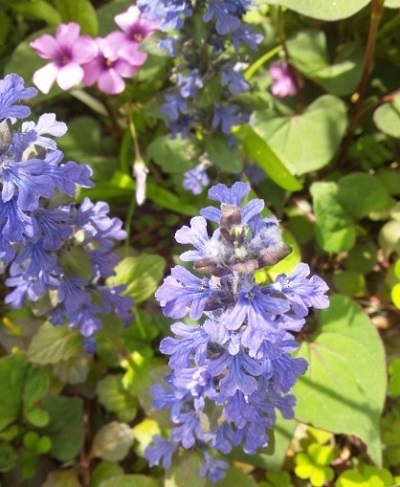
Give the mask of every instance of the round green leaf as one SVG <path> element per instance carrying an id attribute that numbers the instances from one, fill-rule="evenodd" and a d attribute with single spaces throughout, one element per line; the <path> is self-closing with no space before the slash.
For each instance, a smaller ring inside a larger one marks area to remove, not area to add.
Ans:
<path id="1" fill-rule="evenodd" d="M 53 364 L 63 360 L 67 360 L 80 353 L 82 337 L 78 332 L 73 331 L 66 327 L 62 326 L 54 326 L 47 322 L 42 325 L 42 326 L 37 334 L 33 338 L 28 351 L 28 359 L 32 362 L 42 365 Z"/>
<path id="2" fill-rule="evenodd" d="M 354 271 L 346 271 L 339 271 L 333 275 L 333 280 L 335 287 L 339 293 L 345 294 L 350 297 L 361 297 L 365 296 L 366 292 L 366 283 L 364 275 Z"/>
<path id="3" fill-rule="evenodd" d="M 337 198 L 338 189 L 336 184 L 332 182 L 318 182 L 312 184 L 310 191 L 313 198 L 314 211 L 315 217 L 315 228 L 316 240 L 319 246 L 327 252 L 332 252 L 337 253 L 343 251 L 349 250 L 354 246 L 356 238 L 356 230 L 353 222 L 346 213 Z"/>
<path id="4" fill-rule="evenodd" d="M 377 127 L 383 132 L 391 136 L 396 138 L 400 138 L 400 95 L 396 95 L 390 103 L 385 103 L 375 110 L 373 117 L 373 119 Z"/>
<path id="5" fill-rule="evenodd" d="M 158 482 L 153 478 L 142 475 L 122 475 L 102 481 L 97 487 L 159 487 Z"/>
<path id="6" fill-rule="evenodd" d="M 137 411 L 137 406 L 135 398 L 122 386 L 122 375 L 108 375 L 97 383 L 97 392 L 99 401 L 108 411 L 115 412 L 120 420 L 128 422 L 135 418 Z"/>
<path id="7" fill-rule="evenodd" d="M 114 462 L 118 462 L 125 458 L 129 451 L 134 439 L 132 428 L 127 424 L 114 421 L 105 425 L 97 432 L 93 441 L 91 452 L 91 456 Z"/>
<path id="8" fill-rule="evenodd" d="M 34 426 L 38 427 L 42 427 L 46 426 L 49 422 L 50 419 L 48 414 L 45 410 L 38 408 L 34 408 L 29 410 L 25 411 L 24 415 L 27 420 Z"/>
<path id="9" fill-rule="evenodd" d="M 388 203 L 390 199 L 389 193 L 385 187 L 377 177 L 364 173 L 357 173 L 355 172 L 341 178 L 338 183 L 338 188 L 337 199 L 350 216 L 358 220 L 374 212 L 382 210 Z"/>
<path id="10" fill-rule="evenodd" d="M 302 114 L 283 117 L 271 118 L 258 112 L 254 123 L 255 129 L 268 143 L 292 174 L 301 175 L 322 168 L 330 162 L 338 149 L 347 126 L 346 105 L 338 98 L 331 95 L 324 95 L 314 101 Z"/>
<path id="11" fill-rule="evenodd" d="M 359 307 L 346 297 L 336 295 L 331 298 L 331 306 L 320 313 L 319 327 L 311 342 L 303 342 L 297 355 L 306 359 L 310 365 L 304 377 L 300 377 L 294 391 L 297 398 L 296 417 L 301 421 L 332 432 L 356 435 L 366 444 L 371 457 L 377 465 L 382 465 L 379 421 L 386 395 L 386 368 L 383 346 L 375 327 Z"/>
<path id="12" fill-rule="evenodd" d="M 164 135 L 153 140 L 147 148 L 147 155 L 158 164 L 162 167 L 165 172 L 170 173 L 182 173 L 194 166 L 192 161 L 194 153 L 194 148 L 187 140 L 179 137 L 173 139 L 168 135 Z"/>
<path id="13" fill-rule="evenodd" d="M 304 1 L 294 0 L 268 0 L 268 3 L 274 5 L 280 5 L 293 10 L 303 15 L 322 20 L 332 21 L 349 17 L 353 15 L 367 5 L 371 0 L 311 0 Z"/>

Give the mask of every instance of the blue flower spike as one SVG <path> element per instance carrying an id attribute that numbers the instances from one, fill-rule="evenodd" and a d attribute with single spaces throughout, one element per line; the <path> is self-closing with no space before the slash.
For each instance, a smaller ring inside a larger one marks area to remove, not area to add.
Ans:
<path id="1" fill-rule="evenodd" d="M 299 375 L 304 374 L 308 365 L 304 359 L 292 357 L 292 352 L 299 347 L 292 334 L 301 330 L 310 308 L 324 309 L 329 305 L 326 283 L 318 276 L 309 277 L 310 270 L 307 264 L 301 262 L 290 275 L 281 274 L 269 285 L 257 285 L 253 273 L 258 269 L 278 263 L 292 250 L 284 243 L 278 222 L 274 216 L 262 217 L 264 202 L 258 199 L 243 203 L 250 190 L 249 184 L 238 182 L 229 188 L 221 183 L 209 189 L 209 197 L 220 204 L 219 208 L 208 207 L 200 211 L 202 216 L 193 217 L 190 224 L 177 231 L 176 239 L 179 243 L 192 245 L 196 249 L 184 252 L 181 259 L 193 262 L 194 268 L 207 276 L 200 278 L 181 266 L 175 266 L 156 294 L 165 315 L 174 318 L 189 316 L 198 323 L 192 326 L 178 321 L 170 327 L 175 336 L 166 338 L 160 344 L 161 352 L 170 356 L 169 365 L 172 371 L 165 379 L 165 385 L 155 385 L 152 389 L 155 409 L 170 409 L 173 425 L 169 439 L 156 437 L 145 453 L 151 465 L 161 464 L 166 468 L 170 467 L 173 454 L 180 448 L 197 447 L 205 458 L 199 474 L 214 482 L 223 479 L 228 463 L 218 457 L 218 453 L 227 454 L 240 443 L 246 453 L 252 454 L 268 444 L 267 430 L 273 427 L 276 417 L 275 409 L 279 409 L 285 419 L 292 418 L 295 399 L 290 392 Z M 207 230 L 207 220 L 219 224 L 211 236 Z M 203 421 L 206 414 L 212 415 L 213 421 Z"/>

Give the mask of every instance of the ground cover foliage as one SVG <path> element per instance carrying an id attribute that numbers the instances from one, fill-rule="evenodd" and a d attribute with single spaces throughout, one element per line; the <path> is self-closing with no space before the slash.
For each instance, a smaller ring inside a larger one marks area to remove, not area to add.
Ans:
<path id="1" fill-rule="evenodd" d="M 400 66 L 400 2 L 396 0 L 203 0 L 139 0 L 135 2 L 84 0 L 3 0 L 0 4 L 0 137 L 2 301 L 0 327 L 0 482 L 1 486 L 87 487 L 239 485 L 243 487 L 393 487 L 400 485 L 400 98 L 398 81 Z"/>

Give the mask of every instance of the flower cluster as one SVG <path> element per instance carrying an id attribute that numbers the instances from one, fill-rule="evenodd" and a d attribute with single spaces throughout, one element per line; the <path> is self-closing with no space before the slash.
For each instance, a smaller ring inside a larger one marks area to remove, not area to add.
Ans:
<path id="1" fill-rule="evenodd" d="M 7 271 L 6 285 L 14 289 L 6 296 L 5 302 L 16 308 L 22 307 L 26 301 L 41 302 L 40 308 L 54 325 L 68 323 L 70 328 L 78 328 L 90 350 L 93 345 L 93 334 L 102 327 L 101 314 L 113 312 L 128 324 L 132 321 L 132 299 L 121 295 L 122 287 L 109 288 L 105 284 L 105 280 L 112 275 L 119 258 L 111 252 L 115 241 L 125 238 L 125 232 L 121 229 L 122 223 L 119 219 L 108 217 L 109 206 L 104 202 L 92 203 L 87 197 L 79 207 L 73 202 L 77 186 L 92 187 L 90 167 L 70 161 L 63 163 L 63 155 L 52 138 L 47 136 L 61 136 L 68 130 L 65 124 L 57 121 L 54 114 L 42 114 L 36 123 L 32 121 L 23 122 L 19 130 L 14 128 L 16 121 L 29 115 L 30 111 L 27 106 L 19 105 L 19 101 L 33 97 L 36 93 L 35 88 L 25 88 L 21 77 L 15 74 L 10 74 L 0 81 L 0 185 L 1 191 L 0 214 L 0 260 L 3 272 Z"/>
<path id="2" fill-rule="evenodd" d="M 221 183 L 209 189 L 209 197 L 220 203 L 220 208 L 208 207 L 200 212 L 202 216 L 192 218 L 190 226 L 185 226 L 176 233 L 176 240 L 182 244 L 190 244 L 195 248 L 182 253 L 181 260 L 194 262 L 194 268 L 209 277 L 198 277 L 179 265 L 175 267 L 155 294 L 166 316 L 177 320 L 187 316 L 200 323 L 193 326 L 178 321 L 170 327 L 176 336 L 166 338 L 161 342 L 160 351 L 170 356 L 169 364 L 172 371 L 166 378 L 166 387 L 158 385 L 152 387 L 155 409 L 169 408 L 174 425 L 169 439 L 157 437 L 145 453 L 151 465 L 161 463 L 165 468 L 169 468 L 173 454 L 179 447 L 190 448 L 196 445 L 204 455 L 204 463 L 200 474 L 215 482 L 224 476 L 225 462 L 211 455 L 211 448 L 226 455 L 235 445 L 242 444 L 245 452 L 251 454 L 268 443 L 267 430 L 273 426 L 278 408 L 285 418 L 292 418 L 295 399 L 289 392 L 299 375 L 305 372 L 307 365 L 305 359 L 295 358 L 290 354 L 299 346 L 291 333 L 300 331 L 311 306 L 320 309 L 328 306 L 327 285 L 319 276 L 308 277 L 310 270 L 306 263 L 299 264 L 290 275 L 281 274 L 271 284 L 260 286 L 255 283 L 254 271 L 265 266 L 275 265 L 290 252 L 290 248 L 284 243 L 276 217 L 261 217 L 265 202 L 259 199 L 254 199 L 243 205 L 243 201 L 251 190 L 248 184 L 237 182 L 230 188 Z M 210 236 L 207 230 L 207 219 L 220 225 Z"/>
<path id="3" fill-rule="evenodd" d="M 154 31 L 156 25 L 145 20 L 136 6 L 132 6 L 125 12 L 114 17 L 115 21 L 121 30 L 112 32 L 105 37 L 93 39 L 85 35 L 80 35 L 80 27 L 77 23 L 61 24 L 58 28 L 54 37 L 46 33 L 29 44 L 41 58 L 52 60 L 49 64 L 35 72 L 33 79 L 34 84 L 44 93 L 48 93 L 56 80 L 62 90 L 67 90 L 83 82 L 87 86 L 91 86 L 96 83 L 99 89 L 108 94 L 117 94 L 122 92 L 125 88 L 124 78 L 130 78 L 135 74 L 146 60 L 147 54 L 140 50 L 140 43 Z"/>
<path id="4" fill-rule="evenodd" d="M 246 53 L 241 47 L 256 50 L 262 39 L 242 17 L 253 5 L 252 0 L 210 0 L 199 2 L 192 0 L 138 0 L 138 6 L 148 18 L 158 23 L 160 30 L 165 32 L 165 37 L 158 42 L 178 61 L 171 74 L 172 87 L 166 94 L 161 110 L 167 118 L 166 124 L 173 136 L 188 137 L 206 131 L 224 134 L 229 144 L 233 145 L 237 142 L 231 133 L 233 126 L 247 122 L 250 115 L 249 111 L 237 102 L 235 97 L 249 89 L 249 85 L 243 76 L 243 70 Z M 207 164 L 202 164 L 185 176 L 184 187 L 197 194 L 209 183 L 205 171 Z M 200 154 L 199 159 L 208 159 L 206 154 Z"/>

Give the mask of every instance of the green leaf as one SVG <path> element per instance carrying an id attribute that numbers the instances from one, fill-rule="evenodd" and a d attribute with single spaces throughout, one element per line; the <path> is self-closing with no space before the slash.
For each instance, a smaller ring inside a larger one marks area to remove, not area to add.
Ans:
<path id="1" fill-rule="evenodd" d="M 205 149 L 211 161 L 212 162 L 226 172 L 235 173 L 239 173 L 243 167 L 243 159 L 238 149 L 233 149 L 229 147 L 225 136 L 221 134 L 213 134 L 205 139 Z"/>
<path id="2" fill-rule="evenodd" d="M 135 398 L 123 387 L 122 380 L 122 375 L 108 375 L 98 382 L 96 391 L 98 395 L 98 400 L 108 411 L 115 412 L 121 421 L 129 422 L 135 418 L 137 411 L 137 406 Z"/>
<path id="3" fill-rule="evenodd" d="M 96 11 L 89 0 L 53 0 L 56 7 L 61 16 L 63 23 L 74 22 L 80 24 L 83 33 L 95 37 L 98 32 L 98 23 Z"/>
<path id="4" fill-rule="evenodd" d="M 363 54 L 362 50 L 355 47 L 346 50 L 343 59 L 338 58 L 331 63 L 329 59 L 328 52 L 327 42 L 325 34 L 322 30 L 315 30 L 311 29 L 300 31 L 286 43 L 291 63 L 304 75 L 320 85 L 327 91 L 332 94 L 339 96 L 347 95 L 354 92 L 358 84 L 362 71 L 362 64 Z"/>
<path id="5" fill-rule="evenodd" d="M 342 270 L 344 271 L 339 271 L 333 274 L 333 282 L 337 291 L 340 293 L 350 297 L 357 297 L 359 298 L 365 296 L 366 292 L 366 283 L 364 275 L 354 271 L 346 270 Z"/>
<path id="6" fill-rule="evenodd" d="M 376 329 L 362 310 L 349 299 L 339 295 L 331 297 L 331 306 L 320 313 L 319 327 L 311 342 L 303 342 L 297 355 L 306 359 L 310 365 L 304 377 L 300 377 L 293 391 L 297 399 L 295 415 L 301 421 L 332 432 L 358 436 L 367 446 L 369 454 L 374 462 L 380 467 L 382 458 L 379 422 L 384 403 L 386 391 L 386 367 L 383 347 Z M 373 367 L 371 367 L 371 357 L 373 357 Z"/>
<path id="7" fill-rule="evenodd" d="M 199 455 L 199 454 L 193 451 L 181 451 L 174 456 L 171 468 L 166 472 L 165 476 L 164 487 L 189 487 L 206 487 L 206 479 L 199 476 L 199 471 L 202 465 L 202 460 Z"/>
<path id="8" fill-rule="evenodd" d="M 8 356 L 0 359 L 0 379 L 3 389 L 6 393 L 0 395 L 0 431 L 5 428 L 17 419 L 20 415 L 24 400 L 26 399 L 28 406 L 40 398 L 47 384 L 43 386 L 42 378 L 38 378 L 42 373 L 26 361 L 25 355 L 23 353 L 13 356 Z M 30 377 L 34 378 L 36 374 L 36 379 L 34 379 L 40 389 L 38 395 L 32 389 L 28 381 Z"/>
<path id="9" fill-rule="evenodd" d="M 389 394 L 392 396 L 400 396 L 400 359 L 394 359 L 396 360 L 392 361 L 388 369 L 389 371 L 390 378 L 389 389 Z"/>
<path id="10" fill-rule="evenodd" d="M 115 421 L 113 421 L 101 427 L 97 432 L 94 438 L 90 454 L 91 457 L 95 457 L 114 462 L 118 462 L 124 459 L 127 455 L 131 447 L 134 440 L 132 429 L 128 424 Z"/>
<path id="11" fill-rule="evenodd" d="M 54 26 L 56 27 L 62 22 L 60 14 L 54 7 L 47 2 L 41 0 L 37 0 L 33 2 L 24 2 L 12 4 L 11 6 L 14 11 L 28 19 L 29 18 L 42 20 L 46 22 L 49 26 Z"/>
<path id="12" fill-rule="evenodd" d="M 332 21 L 350 17 L 363 8 L 371 1 L 369 0 L 309 0 L 305 1 L 293 0 L 268 0 L 268 3 L 272 5 L 279 5 L 295 11 L 303 15 L 322 20 Z"/>
<path id="13" fill-rule="evenodd" d="M 376 246 L 373 242 L 366 242 L 368 243 L 359 244 L 352 248 L 348 254 L 347 266 L 349 270 L 364 274 L 366 274 L 373 269 L 377 262 L 377 256 L 378 250 Z"/>
<path id="14" fill-rule="evenodd" d="M 384 0 L 384 6 L 388 8 L 400 8 L 400 0 Z"/>
<path id="15" fill-rule="evenodd" d="M 276 421 L 273 428 L 274 436 L 274 449 L 272 454 L 259 454 L 263 457 L 265 464 L 265 468 L 269 471 L 276 471 L 281 470 L 286 456 L 287 451 L 293 438 L 297 423 L 295 420 L 291 420 L 283 419 L 280 413 L 278 412 Z"/>
<path id="16" fill-rule="evenodd" d="M 115 269 L 116 275 L 109 279 L 109 283 L 113 286 L 124 284 L 126 288 L 125 294 L 132 296 L 135 299 L 136 305 L 144 301 L 154 294 L 163 276 L 165 265 L 165 260 L 159 255 L 141 254 L 140 256 L 134 257 L 127 257 L 118 264 Z"/>
<path id="17" fill-rule="evenodd" d="M 25 418 L 34 426 L 37 427 L 43 427 L 45 426 L 49 423 L 50 419 L 48 414 L 45 410 L 38 408 L 34 408 L 32 409 L 26 410 L 24 414 Z"/>
<path id="18" fill-rule="evenodd" d="M 383 132 L 391 136 L 396 138 L 400 138 L 400 94 L 397 94 L 390 103 L 385 103 L 375 110 L 373 117 L 373 119 L 377 127 Z"/>
<path id="19" fill-rule="evenodd" d="M 194 166 L 192 162 L 194 153 L 194 149 L 187 139 L 183 139 L 179 137 L 173 139 L 168 135 L 164 135 L 153 140 L 146 150 L 148 156 L 163 168 L 164 172 L 169 173 L 182 173 Z"/>
<path id="20" fill-rule="evenodd" d="M 377 177 L 364 173 L 353 172 L 353 173 L 343 177 L 338 182 L 338 186 L 337 199 L 347 213 L 357 220 L 369 215 L 370 213 L 381 210 L 387 206 L 390 199 L 389 193 L 385 187 Z"/>
<path id="21" fill-rule="evenodd" d="M 324 95 L 313 101 L 302 114 L 271 118 L 268 113 L 257 112 L 254 122 L 254 128 L 261 137 L 266 140 L 272 149 L 289 170 L 293 174 L 301 175 L 322 168 L 332 160 L 339 147 L 347 126 L 346 105 L 338 98 L 331 95 Z"/>
<path id="22" fill-rule="evenodd" d="M 264 139 L 257 134 L 252 127 L 245 125 L 240 128 L 236 135 L 241 141 L 244 150 L 248 156 L 258 163 L 265 173 L 279 186 L 289 191 L 296 191 L 302 189 L 301 183 L 291 174 L 277 155 Z"/>
<path id="23" fill-rule="evenodd" d="M 46 435 L 51 439 L 52 445 L 50 455 L 62 462 L 66 462 L 72 460 L 79 452 L 83 445 L 84 437 L 83 402 L 81 398 L 75 397 L 48 396 L 43 399 L 43 405 L 50 417 L 50 422 L 46 427 L 42 429 L 42 433 Z"/>
<path id="24" fill-rule="evenodd" d="M 65 326 L 59 326 L 55 327 L 48 322 L 45 322 L 34 337 L 29 347 L 27 356 L 30 361 L 41 365 L 54 364 L 60 361 L 67 360 L 73 357 L 81 352 L 81 345 L 82 337 L 79 332 L 72 330 Z"/>
<path id="25" fill-rule="evenodd" d="M 104 481 L 108 479 L 112 479 L 116 477 L 124 476 L 124 470 L 117 464 L 113 462 L 103 461 L 97 465 L 94 469 L 91 475 L 90 482 L 90 487 L 98 487 Z"/>
<path id="26" fill-rule="evenodd" d="M 99 29 L 98 35 L 104 37 L 117 28 L 114 19 L 115 15 L 122 13 L 128 9 L 132 5 L 132 1 L 118 1 L 116 2 L 111 2 L 107 3 L 101 7 L 97 10 Z"/>
<path id="27" fill-rule="evenodd" d="M 142 475 L 123 475 L 125 476 L 120 476 L 105 480 L 100 483 L 98 487 L 159 487 L 159 484 L 153 478 Z"/>
<path id="28" fill-rule="evenodd" d="M 0 444 L 0 472 L 6 472 L 12 469 L 16 464 L 18 459 L 18 455 L 12 446 L 8 443 L 1 441 Z"/>
<path id="29" fill-rule="evenodd" d="M 181 200 L 183 199 L 172 193 L 159 185 L 149 182 L 147 184 L 147 197 L 155 203 L 161 207 L 178 213 L 190 216 L 198 215 L 198 208 Z"/>
<path id="30" fill-rule="evenodd" d="M 84 350 L 81 353 L 74 356 L 67 360 L 63 360 L 53 364 L 52 369 L 53 375 L 65 384 L 78 384 L 83 383 L 86 381 L 89 371 L 89 363 L 88 356 Z"/>
<path id="31" fill-rule="evenodd" d="M 312 184 L 310 191 L 313 199 L 315 218 L 315 230 L 317 243 L 324 251 L 336 253 L 350 249 L 354 246 L 356 238 L 356 230 L 353 222 L 348 216 L 338 201 L 337 197 L 338 189 L 337 185 L 332 182 L 318 182 Z"/>
<path id="32" fill-rule="evenodd" d="M 258 485 L 256 481 L 249 475 L 242 470 L 236 467 L 229 467 L 226 472 L 226 477 L 218 482 L 218 487 L 257 487 Z"/>
<path id="33" fill-rule="evenodd" d="M 43 483 L 42 487 L 82 487 L 82 485 L 78 479 L 78 474 L 75 468 L 66 469 L 53 471 L 49 473 L 45 483 Z"/>

